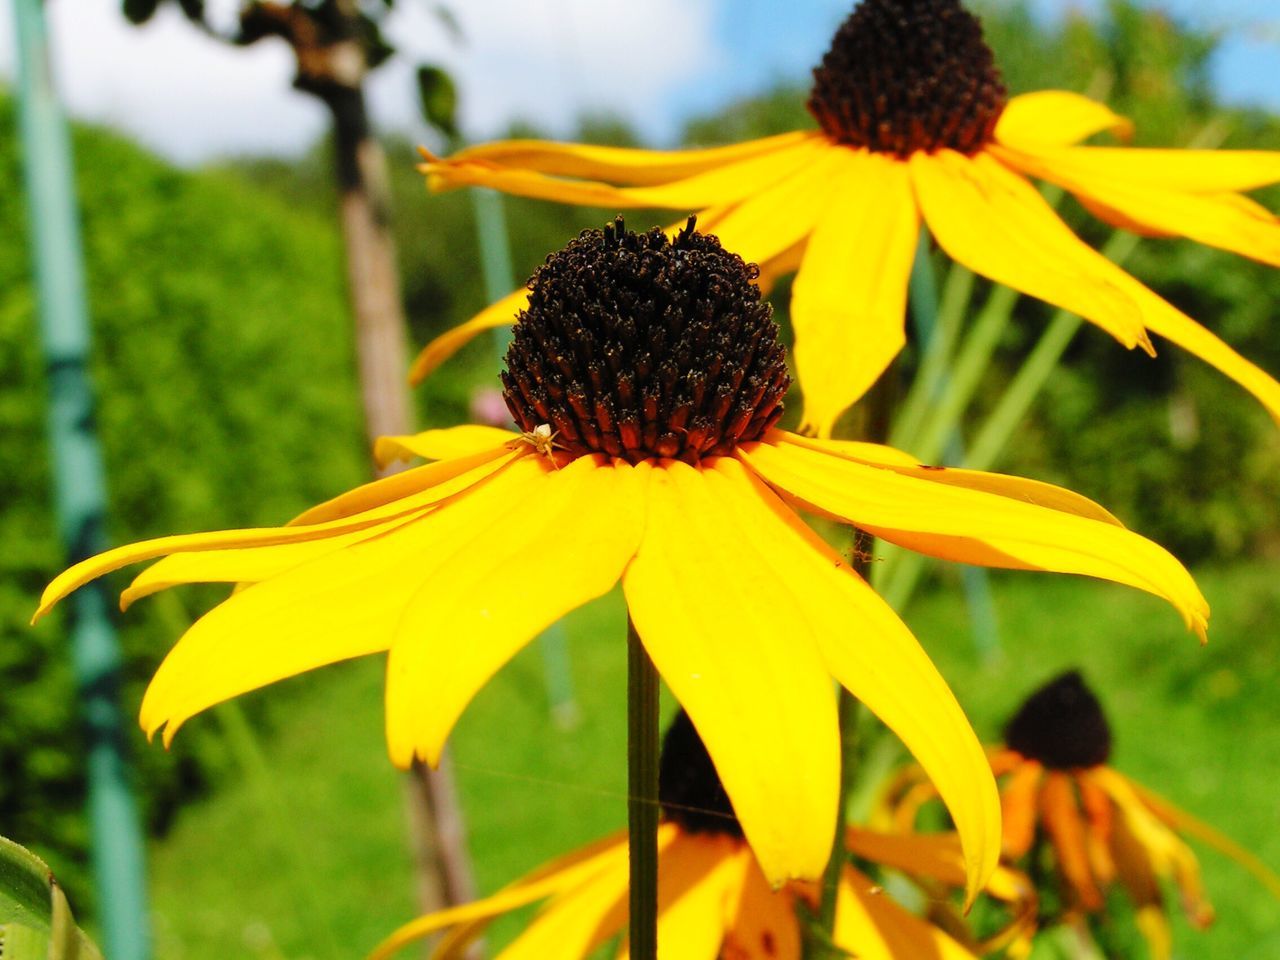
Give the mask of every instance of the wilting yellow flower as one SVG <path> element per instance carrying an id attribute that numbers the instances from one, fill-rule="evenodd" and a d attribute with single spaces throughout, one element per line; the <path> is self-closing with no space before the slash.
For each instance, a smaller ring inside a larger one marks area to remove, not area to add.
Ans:
<path id="1" fill-rule="evenodd" d="M 158 669 L 142 704 L 142 725 L 169 738 L 193 714 L 232 696 L 327 663 L 389 650 L 385 724 L 393 761 L 438 760 L 448 732 L 476 691 L 529 640 L 564 614 L 621 582 L 635 627 L 662 676 L 703 735 L 768 879 L 814 878 L 828 859 L 836 816 L 840 755 L 833 676 L 898 734 L 936 782 L 964 840 L 972 894 L 998 858 L 999 804 L 985 755 L 951 692 L 906 626 L 840 555 L 801 521 L 797 507 L 932 556 L 990 566 L 1078 573 L 1127 584 L 1166 598 L 1203 638 L 1209 608 L 1188 573 L 1174 558 L 1083 497 L 1042 483 L 985 473 L 930 468 L 887 446 L 806 439 L 774 428 L 788 382 L 784 349 L 750 267 L 707 234 L 627 233 L 620 223 L 581 236 L 541 267 L 502 372 L 505 397 L 522 434 L 476 426 L 383 440 L 382 456 L 419 455 L 439 461 L 360 487 L 275 528 L 167 537 L 112 550 L 67 570 L 47 588 L 39 613 L 88 580 L 124 565 L 168 555 L 137 576 L 123 602 L 178 584 L 222 581 L 246 585 L 194 624 Z"/>
<path id="2" fill-rule="evenodd" d="M 1071 92 L 1043 91 L 1008 99 L 979 24 L 956 0 L 864 0 L 840 29 L 816 74 L 809 105 L 821 128 L 714 149 L 662 152 L 521 140 L 477 146 L 423 165 L 432 190 L 478 185 L 524 196 L 612 208 L 659 207 L 699 211 L 700 222 L 746 259 L 759 263 L 766 280 L 798 269 L 790 306 L 806 425 L 825 436 L 838 416 L 872 384 L 903 346 L 907 284 L 922 219 L 950 258 L 985 277 L 1086 317 L 1125 345 L 1150 350 L 1149 330 L 1194 353 L 1252 392 L 1274 416 L 1280 416 L 1280 383 L 1077 238 L 1026 178 L 1031 175 L 1065 187 L 1103 221 L 1147 235 L 1182 236 L 1280 266 L 1280 220 L 1242 193 L 1280 180 L 1280 152 L 1136 149 L 1076 145 L 1094 134 L 1130 126 L 1106 107 Z M 423 377 L 476 332 L 511 323 L 526 294 L 518 291 L 428 346 L 415 364 L 414 377 Z"/>
<path id="3" fill-rule="evenodd" d="M 703 746 L 685 715 L 679 714 L 664 740 L 660 794 L 665 822 L 659 826 L 658 907 L 658 955 L 669 960 L 799 960 L 803 940 L 796 906 L 813 911 L 818 905 L 818 888 L 812 882 L 793 882 L 773 891 L 754 857 Z M 539 901 L 547 901 L 527 928 L 498 955 L 498 960 L 581 960 L 626 931 L 629 883 L 627 836 L 624 830 L 547 864 L 484 900 L 426 915 L 401 927 L 374 950 L 367 960 L 386 960 L 410 943 L 447 930 L 431 954 L 433 960 L 458 959 L 496 917 Z M 859 869 L 847 864 L 841 873 L 832 943 L 861 960 L 970 960 L 980 948 L 960 930 L 957 938 L 906 911 Z M 846 833 L 848 853 L 892 870 L 902 871 L 931 888 L 963 886 L 966 875 L 955 835 L 897 836 L 850 828 Z M 1000 867 L 985 885 L 985 892 L 1011 907 L 1010 931 L 1034 922 L 1035 896 L 1030 882 L 1016 871 Z M 618 956 L 627 957 L 627 944 L 621 943 Z"/>
<path id="4" fill-rule="evenodd" d="M 1194 927 L 1206 927 L 1215 915 L 1203 891 L 1198 860 L 1179 835 L 1185 834 L 1210 844 L 1248 869 L 1276 896 L 1280 898 L 1280 877 L 1227 837 L 1107 766 L 1112 742 L 1109 726 L 1097 698 L 1074 670 L 1051 681 L 1028 698 L 1005 730 L 1007 747 L 991 753 L 992 772 L 1005 779 L 1001 790 L 1004 858 L 1016 864 L 1047 839 L 1065 902 L 1064 919 L 1070 922 L 1085 914 L 1103 912 L 1107 889 L 1118 884 L 1135 904 L 1137 923 L 1156 960 L 1167 960 L 1172 951 L 1161 881 L 1172 881 L 1177 887 L 1184 912 Z M 922 803 L 937 793 L 930 784 L 908 773 L 894 802 L 897 826 L 910 829 Z"/>

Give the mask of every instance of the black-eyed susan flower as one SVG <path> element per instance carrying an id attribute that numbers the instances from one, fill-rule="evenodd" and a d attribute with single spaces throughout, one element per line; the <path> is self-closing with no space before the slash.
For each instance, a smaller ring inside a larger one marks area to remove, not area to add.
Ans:
<path id="1" fill-rule="evenodd" d="M 794 882 L 773 890 L 745 839 L 742 827 L 705 748 L 685 713 L 678 713 L 663 742 L 659 793 L 664 818 L 659 829 L 658 956 L 687 960 L 799 960 L 804 937 L 798 908 L 814 911 L 819 891 L 813 882 Z M 414 941 L 447 930 L 434 949 L 431 960 L 458 959 L 496 917 L 541 901 L 544 905 L 525 930 L 498 955 L 499 960 L 582 960 L 624 933 L 628 916 L 628 853 L 626 832 L 620 832 L 543 866 L 484 900 L 426 915 L 401 927 L 376 948 L 367 960 L 386 960 Z M 976 956 L 965 943 L 904 909 L 851 862 L 842 869 L 832 943 L 861 960 L 963 960 Z M 847 832 L 849 853 L 875 865 L 904 872 L 926 884 L 963 885 L 965 872 L 958 845 L 941 836 L 902 837 L 852 829 Z M 986 882 L 986 892 L 1012 908 L 1014 927 L 1035 907 L 1031 882 L 1016 872 L 1002 867 Z M 629 955 L 624 941 L 617 956 Z"/>
<path id="2" fill-rule="evenodd" d="M 1093 134 L 1129 126 L 1106 107 L 1074 93 L 1046 91 L 1008 98 L 978 21 L 955 0 L 863 0 L 836 34 L 815 75 L 809 106 L 820 128 L 715 149 L 661 152 L 520 140 L 472 147 L 444 160 L 428 156 L 424 169 L 433 190 L 476 184 L 524 196 L 615 208 L 638 206 L 698 210 L 701 223 L 746 258 L 759 263 L 765 279 L 798 269 L 791 301 L 796 367 L 804 396 L 806 425 L 825 436 L 840 413 L 871 385 L 903 346 L 907 284 L 922 220 L 949 257 L 985 277 L 1086 317 L 1127 346 L 1151 350 L 1149 330 L 1196 354 L 1256 395 L 1274 416 L 1280 416 L 1280 383 L 1074 236 L 1026 177 L 1059 183 L 1105 222 L 1148 235 L 1186 237 L 1280 266 L 1280 220 L 1243 193 L 1280 180 L 1280 152 L 1138 149 L 1078 145 Z M 420 378 L 479 330 L 510 323 L 525 295 L 517 292 L 428 346 L 413 371 Z"/>
<path id="3" fill-rule="evenodd" d="M 1108 890 L 1122 888 L 1135 906 L 1137 924 L 1156 960 L 1167 960 L 1172 949 L 1162 881 L 1175 885 L 1184 913 L 1193 926 L 1204 928 L 1215 916 L 1202 886 L 1198 860 L 1181 835 L 1198 838 L 1236 860 L 1280 898 L 1280 877 L 1230 839 L 1108 766 L 1112 743 L 1110 728 L 1098 699 L 1075 670 L 1051 680 L 1028 698 L 1006 727 L 1005 747 L 991 752 L 992 771 L 1002 779 L 1003 853 L 1006 862 L 1017 864 L 1051 851 L 1051 861 L 1064 906 L 1052 919 L 1073 922 L 1105 910 Z M 910 827 L 922 803 L 935 792 L 926 781 L 910 785 L 910 776 L 903 782 L 895 813 L 899 826 Z"/>
<path id="4" fill-rule="evenodd" d="M 504 396 L 520 432 L 473 426 L 383 441 L 382 454 L 414 454 L 438 460 L 350 491 L 281 527 L 168 537 L 114 549 L 67 570 L 46 589 L 37 617 L 80 584 L 127 564 L 163 556 L 126 589 L 123 602 L 184 582 L 235 582 L 243 587 L 193 624 L 161 665 L 142 702 L 141 725 L 170 739 L 187 718 L 222 700 L 315 667 L 361 655 L 387 652 L 386 733 L 394 762 L 437 761 L 448 733 L 475 692 L 532 637 L 570 610 L 622 583 L 631 618 L 656 667 L 701 732 L 768 879 L 816 877 L 829 855 L 836 816 L 840 755 L 832 677 L 858 697 L 900 737 L 936 782 L 964 841 L 972 894 L 998 858 L 998 801 L 986 758 L 953 695 L 906 626 L 837 553 L 800 520 L 800 509 L 855 526 L 888 541 L 938 557 L 993 566 L 1078 573 L 1128 584 L 1166 598 L 1203 637 L 1208 609 L 1192 578 L 1174 558 L 1084 498 L 1046 484 L 986 473 L 928 468 L 888 446 L 806 439 L 775 428 L 788 379 L 783 346 L 749 265 L 691 226 L 671 241 L 660 230 L 631 234 L 619 223 L 583 234 L 540 267 L 505 361 Z"/>

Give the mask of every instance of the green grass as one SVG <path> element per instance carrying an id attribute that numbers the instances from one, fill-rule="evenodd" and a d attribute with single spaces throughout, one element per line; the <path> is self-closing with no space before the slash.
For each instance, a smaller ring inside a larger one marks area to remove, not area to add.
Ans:
<path id="1" fill-rule="evenodd" d="M 980 664 L 968 636 L 963 603 L 947 583 L 920 601 L 908 618 L 958 694 L 983 737 L 997 737 L 1003 720 L 1027 691 L 1060 670 L 1079 665 L 1105 700 L 1115 729 L 1114 765 L 1231 834 L 1268 862 L 1280 866 L 1280 836 L 1274 778 L 1280 703 L 1273 695 L 1280 677 L 1280 592 L 1271 568 L 1261 564 L 1201 573 L 1200 580 L 1215 609 L 1209 647 L 1201 649 L 1165 605 L 1120 587 L 1042 575 L 1000 575 L 993 579 L 1004 654 L 994 663 Z M 402 786 L 386 759 L 381 730 L 381 662 L 373 659 L 323 670 L 314 677 L 256 695 L 274 699 L 271 735 L 260 745 L 268 780 L 247 775 L 185 810 L 168 837 L 153 847 L 152 873 L 159 956 L 176 960 L 236 956 L 324 960 L 358 956 L 413 912 Z M 570 617 L 566 623 L 582 721 L 568 732 L 551 722 L 537 646 L 525 651 L 488 686 L 465 713 L 452 741 L 479 887 L 487 892 L 548 858 L 625 824 L 625 661 L 621 602 L 616 593 Z M 1214 928 L 1201 935 L 1174 921 L 1180 957 L 1241 959 L 1280 956 L 1280 909 L 1246 874 L 1210 850 L 1201 859 L 1219 918 Z M 236 732 L 235 716 L 194 720 Z M 514 931 L 509 922 L 490 939 L 499 943 Z"/>

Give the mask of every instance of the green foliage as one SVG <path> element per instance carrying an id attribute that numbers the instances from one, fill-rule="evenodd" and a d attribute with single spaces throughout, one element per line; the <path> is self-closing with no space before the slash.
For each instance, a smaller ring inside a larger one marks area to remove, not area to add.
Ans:
<path id="1" fill-rule="evenodd" d="M 22 846 L 0 836 L 0 955 L 11 960 L 103 960 L 96 947 L 76 925 L 65 894 L 45 863 Z"/>
<path id="2" fill-rule="evenodd" d="M 340 245 L 331 222 L 302 212 L 225 174 L 181 174 L 114 136 L 81 129 L 75 141 L 94 344 L 92 373 L 100 396 L 98 423 L 109 477 L 111 535 L 116 542 L 181 531 L 274 523 L 361 480 L 367 470 L 353 375 Z M 0 701 L 0 819 L 8 834 L 42 852 L 83 907 L 91 902 L 85 871 L 86 827 L 82 816 L 84 763 L 62 616 L 33 629 L 27 623 L 41 588 L 63 565 L 51 506 L 44 420 L 46 401 L 26 247 L 26 213 L 21 190 L 0 191 L 0 433 L 0 604 L 0 670 L 6 694 Z M 155 829 L 167 823 L 176 801 L 222 768 L 220 741 L 197 724 L 167 753 L 132 734 L 148 818 Z M 146 681 L 183 627 L 185 614 L 173 605 L 142 603 L 120 626 L 126 659 L 125 710 L 136 711 Z M 22 182 L 17 142 L 0 138 L 0 176 L 9 184 Z M 0 129 L 13 129 L 13 104 L 0 98 Z"/>

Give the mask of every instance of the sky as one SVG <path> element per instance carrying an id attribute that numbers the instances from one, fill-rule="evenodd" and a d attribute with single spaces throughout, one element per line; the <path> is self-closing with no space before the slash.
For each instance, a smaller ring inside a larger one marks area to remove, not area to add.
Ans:
<path id="1" fill-rule="evenodd" d="M 386 31 L 402 53 L 374 74 L 368 91 L 376 125 L 423 138 L 412 74 L 417 62 L 437 62 L 452 70 L 463 92 L 461 124 L 474 140 L 499 134 L 512 120 L 529 120 L 555 134 L 567 134 L 584 110 L 622 115 L 658 146 L 672 143 L 685 120 L 786 79 L 803 79 L 824 50 L 832 30 L 851 7 L 850 0 L 461 0 L 448 4 L 461 24 L 462 39 L 451 38 L 433 15 L 431 0 L 400 0 Z M 56 81 L 72 115 L 118 128 L 174 161 L 189 166 L 232 154 L 296 155 L 306 150 L 326 129 L 326 117 L 318 102 L 291 89 L 293 57 L 283 42 L 268 40 L 244 50 L 226 47 L 196 32 L 176 11 L 166 9 L 143 29 L 126 24 L 119 12 L 120 0 L 47 0 Z M 1143 0 L 1191 23 L 1223 29 L 1228 40 L 1214 67 L 1214 81 L 1225 99 L 1280 108 L 1280 0 Z M 11 0 L 0 0 L 0 77 L 12 78 L 14 60 Z M 1094 9 L 1105 0 L 1033 0 L 1043 16 L 1061 16 L 1066 9 Z M 208 0 L 216 17 L 233 18 L 237 0 Z"/>

